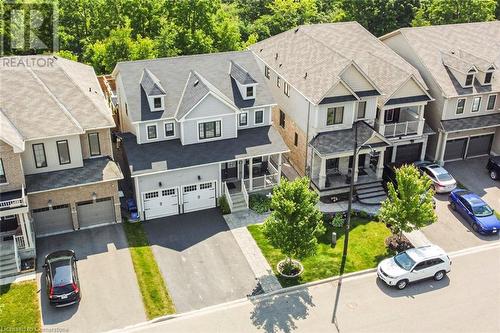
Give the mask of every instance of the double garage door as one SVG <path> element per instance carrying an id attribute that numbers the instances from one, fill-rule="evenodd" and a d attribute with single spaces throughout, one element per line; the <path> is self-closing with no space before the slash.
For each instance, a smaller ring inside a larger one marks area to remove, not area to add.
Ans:
<path id="1" fill-rule="evenodd" d="M 180 187 L 152 191 L 143 193 L 142 197 L 143 203 L 143 209 L 145 213 L 145 219 L 151 219 L 179 214 L 181 212 L 185 213 L 205 209 L 216 207 L 216 181 L 211 181 L 197 184 L 193 184 Z"/>
<path id="2" fill-rule="evenodd" d="M 470 137 L 448 140 L 446 144 L 444 159 L 446 161 L 458 160 L 466 158 L 487 155 L 490 153 L 491 148 L 494 136 L 494 134 Z"/>
<path id="3" fill-rule="evenodd" d="M 34 220 L 34 224 L 37 238 L 45 236 L 73 231 L 74 229 L 71 213 L 71 209 L 69 204 L 65 204 L 37 209 L 32 210 L 32 216 Z M 102 198 L 95 201 L 86 201 L 77 203 L 77 212 L 78 224 L 77 228 L 82 229 L 107 224 L 114 223 L 115 219 L 113 198 Z"/>
<path id="4" fill-rule="evenodd" d="M 391 163 L 392 153 L 395 148 L 396 150 L 395 163 L 411 163 L 420 160 L 421 153 L 422 149 L 422 143 L 413 143 L 415 144 L 399 145 L 395 147 L 388 147 L 385 152 L 384 159 L 384 163 Z"/>

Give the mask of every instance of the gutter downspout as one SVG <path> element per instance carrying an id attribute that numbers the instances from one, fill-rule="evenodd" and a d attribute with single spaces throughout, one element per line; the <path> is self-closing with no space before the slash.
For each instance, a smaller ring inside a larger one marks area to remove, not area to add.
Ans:
<path id="1" fill-rule="evenodd" d="M 308 113 L 307 117 L 306 134 L 306 143 L 305 141 L 306 146 L 306 150 L 305 167 L 305 176 L 306 174 L 309 179 L 309 182 L 311 182 L 311 172 L 310 167 L 308 170 L 308 162 L 309 142 L 309 135 L 310 115 L 310 110 L 311 102 L 308 102 Z M 312 155 L 311 153 L 311 157 L 312 159 Z M 309 186 L 311 185 L 310 183 Z"/>

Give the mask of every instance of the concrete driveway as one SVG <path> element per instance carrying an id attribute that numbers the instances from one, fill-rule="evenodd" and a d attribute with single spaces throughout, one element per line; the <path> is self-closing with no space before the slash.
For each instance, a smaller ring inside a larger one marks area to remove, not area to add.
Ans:
<path id="1" fill-rule="evenodd" d="M 238 299 L 253 293 L 257 283 L 254 275 L 250 267 L 218 209 L 210 209 L 181 215 L 153 220 L 144 224 L 155 257 L 176 307 L 177 312 L 184 312 Z"/>
<path id="2" fill-rule="evenodd" d="M 107 226 L 37 239 L 38 272 L 37 279 L 39 286 L 43 329 L 54 330 L 60 329 L 71 333 L 78 332 L 100 332 L 118 328 L 147 320 L 145 314 L 125 235 L 121 225 Z M 53 251 L 63 249 L 73 249 L 78 260 L 77 265 L 82 293 L 82 301 L 77 305 L 64 308 L 53 308 L 48 303 L 45 285 L 45 278 L 42 268 L 45 255 Z"/>
<path id="3" fill-rule="evenodd" d="M 499 235 L 493 236 L 484 236 L 474 233 L 470 226 L 462 216 L 452 210 L 448 203 L 448 194 L 438 194 L 436 197 L 436 212 L 439 220 L 435 223 L 422 229 L 422 231 L 431 242 L 439 245 L 448 251 L 453 251 L 497 241 L 500 239 Z M 478 194 L 490 205 L 496 210 L 500 212 L 500 182 L 491 180 L 485 167 L 488 158 L 475 158 L 473 159 L 446 163 L 445 168 L 454 176 L 456 180 L 462 184 L 468 189 Z"/>

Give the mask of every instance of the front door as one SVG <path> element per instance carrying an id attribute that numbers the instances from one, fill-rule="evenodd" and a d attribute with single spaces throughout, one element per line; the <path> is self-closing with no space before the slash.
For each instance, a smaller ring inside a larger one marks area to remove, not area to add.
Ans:
<path id="1" fill-rule="evenodd" d="M 228 179 L 232 179 L 237 178 L 237 164 L 236 160 L 231 162 L 223 163 L 221 165 L 221 177 L 223 181 L 227 180 Z"/>

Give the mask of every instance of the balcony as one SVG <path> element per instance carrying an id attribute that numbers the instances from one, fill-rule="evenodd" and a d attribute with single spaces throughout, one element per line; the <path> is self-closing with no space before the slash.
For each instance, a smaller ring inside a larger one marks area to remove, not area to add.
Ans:
<path id="1" fill-rule="evenodd" d="M 387 138 L 398 137 L 412 135 L 421 135 L 422 131 L 424 120 L 416 120 L 414 121 L 408 121 L 379 125 L 379 129 L 382 134 Z"/>
<path id="2" fill-rule="evenodd" d="M 6 211 L 12 209 L 23 207 L 27 207 L 28 203 L 27 202 L 27 198 L 25 194 L 24 185 L 22 189 L 8 192 L 0 193 L 0 211 Z"/>
<path id="3" fill-rule="evenodd" d="M 422 135 L 425 121 L 423 117 L 423 108 L 416 106 L 406 107 L 384 110 L 381 115 L 378 116 L 376 120 L 376 129 L 387 138 L 397 138 L 407 136 L 418 136 Z"/>

